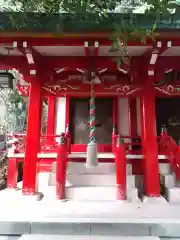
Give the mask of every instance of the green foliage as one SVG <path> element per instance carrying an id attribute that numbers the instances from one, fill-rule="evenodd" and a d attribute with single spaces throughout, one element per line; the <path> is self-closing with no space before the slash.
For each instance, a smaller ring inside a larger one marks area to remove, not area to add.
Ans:
<path id="1" fill-rule="evenodd" d="M 17 107 L 18 105 L 18 104 L 22 102 L 23 103 L 24 102 L 24 98 L 20 95 L 16 89 L 14 91 L 10 92 L 8 100 L 9 102 L 16 105 Z"/>
<path id="2" fill-rule="evenodd" d="M 64 12 L 79 13 L 85 12 L 102 14 L 106 12 L 106 11 L 110 9 L 113 10 L 119 2 L 120 1 L 112 0 L 9 0 L 5 0 L 8 4 L 11 3 L 12 8 L 15 8 L 27 13 L 27 12 L 38 11 L 36 12 L 53 13 L 58 13 L 64 11 Z"/>
<path id="3" fill-rule="evenodd" d="M 151 29 L 142 29 L 135 25 L 124 22 L 122 25 L 117 25 L 116 23 L 114 30 L 111 35 L 110 38 L 112 41 L 112 45 L 109 51 L 112 52 L 121 52 L 121 56 L 116 57 L 115 61 L 116 61 L 118 69 L 123 61 L 124 63 L 125 61 L 125 59 L 129 58 L 127 48 L 128 41 L 139 40 L 140 40 L 142 44 L 146 44 L 146 42 L 148 38 L 153 40 L 154 41 L 155 41 L 157 34 L 155 31 L 156 29 L 156 24 L 155 22 Z"/>
<path id="4" fill-rule="evenodd" d="M 122 11 L 127 12 L 133 12 L 133 9 L 138 6 L 148 6 L 147 11 L 153 14 L 158 14 L 167 13 L 168 9 L 172 9 L 176 8 L 180 4 L 180 0 L 5 0 L 5 3 L 7 3 L 9 9 L 15 9 L 25 13 L 30 12 L 58 13 L 60 12 L 81 13 L 96 13 L 102 15 L 114 10 L 118 7 Z"/>
<path id="5" fill-rule="evenodd" d="M 12 132 L 10 131 L 17 132 L 24 132 L 25 130 L 26 115 L 27 111 L 26 112 L 27 106 L 27 104 L 25 100 L 22 96 L 20 96 L 17 90 L 1 89 L 0 92 L 0 99 L 3 100 L 6 112 L 5 117 L 5 118 L 0 124 L 0 131 L 7 132 Z"/>

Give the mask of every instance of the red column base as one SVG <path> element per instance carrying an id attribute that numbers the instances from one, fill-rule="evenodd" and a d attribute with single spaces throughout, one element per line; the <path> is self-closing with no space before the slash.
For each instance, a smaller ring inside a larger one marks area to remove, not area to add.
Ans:
<path id="1" fill-rule="evenodd" d="M 156 193 L 152 194 L 153 193 L 147 195 L 147 197 L 153 198 L 157 198 L 161 196 L 161 195 Z"/>
<path id="2" fill-rule="evenodd" d="M 116 148 L 117 135 L 114 135 L 113 133 L 112 138 L 112 152 L 115 152 Z"/>
<path id="3" fill-rule="evenodd" d="M 124 186 L 122 185 L 118 185 L 116 188 L 116 200 L 127 200 L 126 191 Z"/>
<path id="4" fill-rule="evenodd" d="M 65 195 L 65 184 L 62 184 L 56 183 L 56 199 L 59 200 L 65 200 L 66 196 Z"/>
<path id="5" fill-rule="evenodd" d="M 57 155 L 56 178 L 56 199 L 63 200 L 65 200 L 65 190 L 66 176 L 66 172 L 67 154 L 67 148 L 66 144 L 61 144 L 59 148 L 58 157 Z"/>
<path id="6" fill-rule="evenodd" d="M 22 194 L 25 196 L 32 196 L 36 194 L 34 190 L 35 189 L 23 188 L 22 190 Z"/>
<path id="7" fill-rule="evenodd" d="M 17 159 L 15 158 L 10 158 L 8 162 L 8 170 L 7 185 L 8 189 L 16 189 L 17 187 L 17 180 L 18 174 Z"/>

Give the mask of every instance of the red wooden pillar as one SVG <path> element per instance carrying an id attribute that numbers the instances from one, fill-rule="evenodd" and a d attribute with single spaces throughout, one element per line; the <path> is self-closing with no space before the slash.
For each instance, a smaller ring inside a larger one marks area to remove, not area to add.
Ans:
<path id="1" fill-rule="evenodd" d="M 118 139 L 118 142 L 116 148 L 115 154 L 116 172 L 116 199 L 119 200 L 126 200 L 127 198 L 126 180 L 126 150 L 124 142 L 122 139 Z"/>
<path id="2" fill-rule="evenodd" d="M 67 144 L 65 139 L 65 135 L 63 134 L 61 134 L 59 150 L 58 151 L 57 161 L 56 174 L 56 199 L 61 200 L 65 200 L 66 196 L 65 195 L 65 191 L 66 177 L 66 173 L 67 155 Z"/>
<path id="3" fill-rule="evenodd" d="M 49 96 L 48 99 L 48 112 L 47 127 L 47 135 L 50 136 L 54 136 L 55 120 L 55 112 L 56 102 L 56 98 L 53 96 Z M 55 140 L 54 137 L 48 137 L 47 142 L 49 144 L 54 144 Z"/>
<path id="4" fill-rule="evenodd" d="M 155 95 L 154 91 L 150 77 L 149 77 L 147 86 L 145 86 L 144 90 L 140 99 L 140 103 L 141 105 L 140 109 L 141 119 L 141 129 L 142 145 L 144 157 L 144 161 L 143 165 L 144 171 L 144 179 L 145 189 L 147 196 L 154 197 L 160 196 L 160 188 L 159 175 L 158 156 L 158 152 L 157 137 L 155 131 L 156 118 L 155 107 Z"/>
<path id="5" fill-rule="evenodd" d="M 8 169 L 7 184 L 8 189 L 16 189 L 17 187 L 17 182 L 18 170 L 17 159 L 15 158 L 10 158 L 8 161 Z"/>
<path id="6" fill-rule="evenodd" d="M 130 136 L 137 136 L 137 118 L 136 103 L 136 98 L 129 98 L 129 122 Z"/>
<path id="7" fill-rule="evenodd" d="M 22 190 L 24 195 L 35 195 L 36 177 L 37 155 L 40 145 L 41 120 L 41 87 L 39 81 L 37 80 L 31 83 L 29 98 L 28 118 L 28 122 L 26 138 L 26 142 L 25 157 L 23 175 L 23 190 Z"/>

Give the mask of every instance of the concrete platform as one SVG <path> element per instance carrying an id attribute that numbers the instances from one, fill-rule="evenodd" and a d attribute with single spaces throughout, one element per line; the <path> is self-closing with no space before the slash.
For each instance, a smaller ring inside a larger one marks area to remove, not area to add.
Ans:
<path id="1" fill-rule="evenodd" d="M 21 191 L 14 192 L 13 194 L 8 191 L 1 191 L 0 194 L 1 211 L 0 218 L 0 235 L 18 236 L 24 234 L 49 234 L 72 235 L 81 235 L 85 236 L 89 235 L 102 236 L 145 236 L 176 237 L 180 237 L 180 205 L 166 203 L 166 205 L 156 202 L 146 204 L 142 203 L 134 204 L 130 203 L 108 202 L 74 202 L 70 201 L 66 202 L 62 202 L 49 200 L 45 197 L 40 201 L 29 201 L 20 195 Z"/>
<path id="2" fill-rule="evenodd" d="M 61 239 L 62 240 L 109 240 L 109 236 L 88 236 L 90 235 L 84 236 L 80 236 L 82 235 L 77 236 L 71 235 L 67 236 L 63 235 L 59 236 L 60 235 L 51 235 L 39 234 L 39 235 L 34 234 L 30 234 L 28 235 L 23 235 L 18 239 L 21 240 L 59 240 L 60 237 Z M 159 240 L 159 238 L 158 237 L 148 236 L 144 237 L 130 236 L 123 237 L 115 236 L 111 236 L 111 239 L 114 240 L 149 240 Z"/>

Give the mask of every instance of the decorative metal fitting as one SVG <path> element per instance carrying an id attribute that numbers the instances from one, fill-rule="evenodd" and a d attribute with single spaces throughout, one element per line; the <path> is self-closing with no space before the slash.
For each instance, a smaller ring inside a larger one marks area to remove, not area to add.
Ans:
<path id="1" fill-rule="evenodd" d="M 113 124 L 113 134 L 116 134 L 117 128 L 116 124 Z"/>
<path id="2" fill-rule="evenodd" d="M 119 146 L 120 144 L 124 144 L 124 139 L 119 136 L 121 135 L 118 135 L 117 142 L 116 144 Z"/>
<path id="3" fill-rule="evenodd" d="M 65 144 L 65 133 L 61 133 L 60 140 L 60 144 Z"/>

